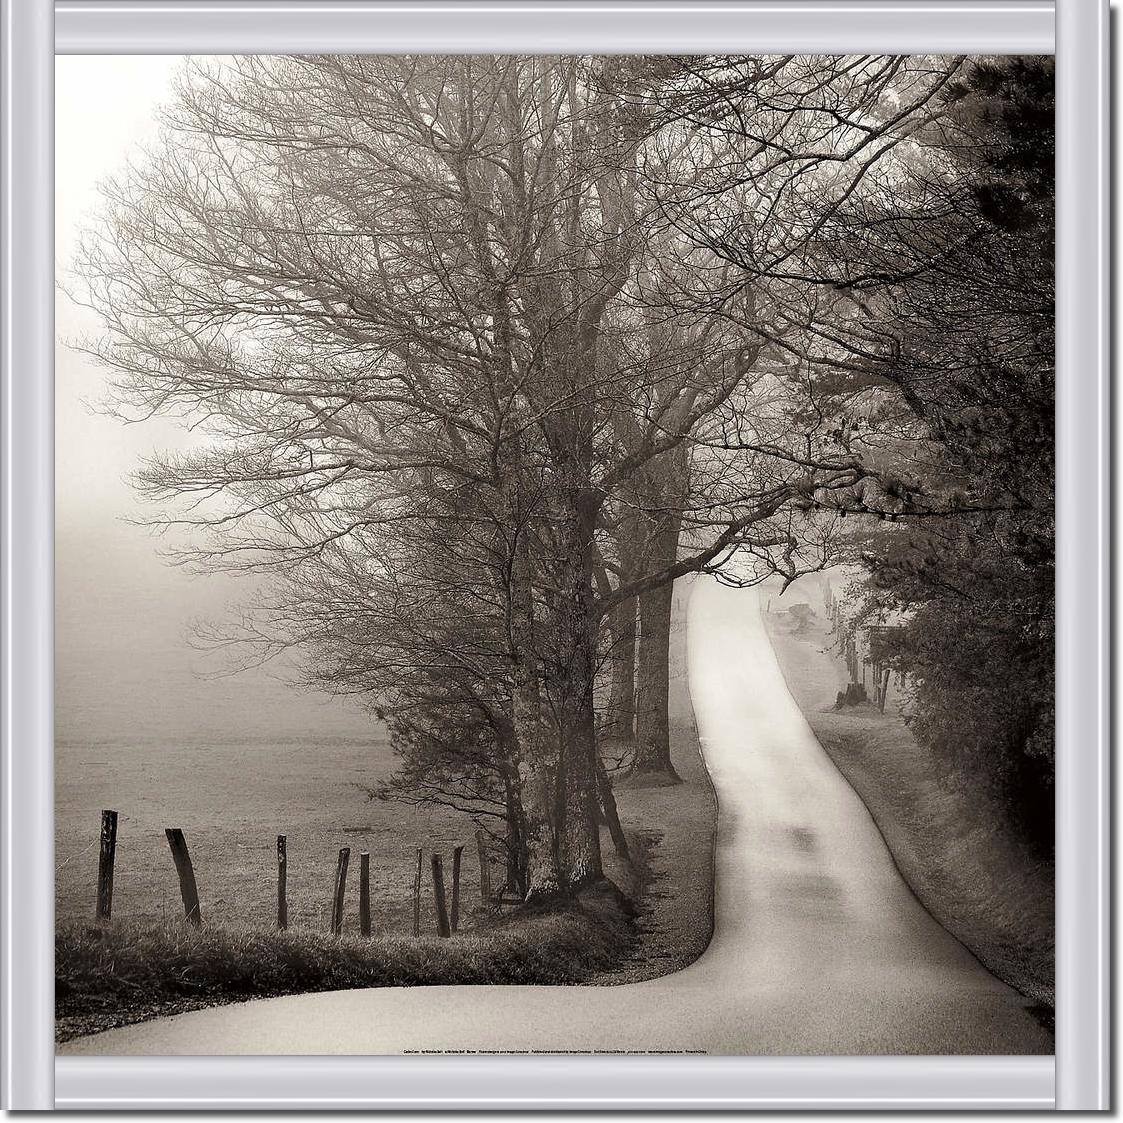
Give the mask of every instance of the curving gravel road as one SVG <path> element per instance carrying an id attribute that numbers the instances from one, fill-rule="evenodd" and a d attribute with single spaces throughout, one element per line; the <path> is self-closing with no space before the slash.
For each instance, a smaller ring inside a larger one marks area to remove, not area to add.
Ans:
<path id="1" fill-rule="evenodd" d="M 708 578 L 695 581 L 688 612 L 689 675 L 702 748 L 719 797 L 715 934 L 708 951 L 691 966 L 665 978 L 617 987 L 473 987 L 381 988 L 261 1000 L 175 1016 L 74 1040 L 60 1047 L 61 1054 L 395 1054 L 411 1051 L 691 1051 L 734 1055 L 779 1054 L 1053 1053 L 1052 1039 L 1029 1015 L 1020 996 L 989 973 L 921 907 L 899 875 L 866 809 L 818 744 L 788 692 L 761 621 L 755 592 L 729 589 Z"/>

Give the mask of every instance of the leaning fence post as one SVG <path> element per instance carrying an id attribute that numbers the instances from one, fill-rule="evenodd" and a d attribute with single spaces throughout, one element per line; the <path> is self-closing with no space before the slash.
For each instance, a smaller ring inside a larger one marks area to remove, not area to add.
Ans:
<path id="1" fill-rule="evenodd" d="M 184 909 L 185 921 L 196 927 L 200 927 L 202 922 L 196 881 L 183 830 L 176 828 L 166 828 L 165 832 L 177 872 Z"/>
<path id="2" fill-rule="evenodd" d="M 878 703 L 880 712 L 884 713 L 887 700 L 887 696 L 890 682 L 891 668 L 886 668 L 883 674 L 883 678 L 880 684 Z"/>
<path id="3" fill-rule="evenodd" d="M 341 848 L 339 852 L 335 877 L 331 921 L 331 931 L 333 935 L 341 935 L 342 931 L 344 898 L 347 872 L 350 852 L 349 848 Z"/>
<path id="4" fill-rule="evenodd" d="M 443 938 L 450 937 L 450 928 L 445 896 L 442 859 L 439 854 L 433 852 L 431 860 L 434 901 L 437 919 L 438 935 Z"/>
<path id="5" fill-rule="evenodd" d="M 285 835 L 277 835 L 277 929 L 286 930 L 288 926 L 287 897 L 287 840 Z"/>
<path id="6" fill-rule="evenodd" d="M 459 917 L 461 864 L 464 845 L 457 845 L 453 850 L 452 891 L 452 898 L 450 927 L 451 933 L 457 933 Z"/>
<path id="7" fill-rule="evenodd" d="M 114 868 L 118 813 L 114 810 L 102 810 L 101 815 L 100 847 L 97 883 L 96 920 L 107 921 L 111 920 Z"/>
<path id="8" fill-rule="evenodd" d="M 364 937 L 370 937 L 371 931 L 370 882 L 370 857 L 369 852 L 360 852 L 360 889 L 359 908 L 360 934 Z"/>
<path id="9" fill-rule="evenodd" d="M 414 885 L 414 902 L 413 933 L 414 937 L 420 937 L 421 890 L 423 855 L 422 848 L 417 848 L 416 855 L 417 864 Z"/>
<path id="10" fill-rule="evenodd" d="M 481 829 L 477 829 L 475 836 L 478 850 L 480 881 L 480 890 L 481 898 L 485 903 L 490 901 L 491 896 L 490 863 L 485 832 Z"/>

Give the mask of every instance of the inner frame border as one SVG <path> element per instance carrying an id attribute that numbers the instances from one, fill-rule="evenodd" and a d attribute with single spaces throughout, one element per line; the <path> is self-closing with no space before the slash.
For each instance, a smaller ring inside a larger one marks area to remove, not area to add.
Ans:
<path id="1" fill-rule="evenodd" d="M 1109 1096 L 1108 825 L 1109 516 L 1107 6 L 1105 0 L 915 0 L 714 0 L 693 4 L 655 0 L 496 0 L 492 3 L 343 0 L 2 0 L 0 66 L 3 70 L 0 235 L 3 488 L 0 498 L 3 855 L 0 870 L 0 1092 L 9 1108 L 558 1108 L 872 1108 L 1105 1109 Z M 1050 1058 L 684 1058 L 677 1060 L 590 1058 L 482 1059 L 467 1068 L 455 1058 L 65 1058 L 55 1062 L 53 1039 L 53 852 L 52 687 L 53 393 L 50 372 L 53 356 L 53 53 L 248 53 L 420 49 L 432 51 L 653 51 L 729 50 L 743 35 L 750 49 L 842 53 L 852 50 L 1058 54 L 1058 512 L 1058 990 L 1056 1087 Z"/>

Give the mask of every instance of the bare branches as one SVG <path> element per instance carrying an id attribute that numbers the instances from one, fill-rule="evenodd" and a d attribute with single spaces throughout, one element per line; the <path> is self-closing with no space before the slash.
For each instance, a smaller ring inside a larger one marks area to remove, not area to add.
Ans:
<path id="1" fill-rule="evenodd" d="M 873 254 L 894 191 L 923 194 L 954 210 L 938 172 L 920 176 L 922 144 L 941 123 L 961 60 L 718 56 L 680 59 L 539 57 L 251 57 L 193 64 L 185 71 L 158 150 L 106 188 L 105 223 L 85 240 L 77 268 L 107 331 L 89 349 L 114 372 L 113 411 L 130 420 L 170 414 L 196 430 L 199 444 L 141 465 L 135 484 L 155 505 L 153 526 L 194 532 L 176 560 L 204 568 L 271 573 L 270 594 L 216 642 L 258 658 L 294 646 L 305 652 L 310 681 L 363 697 L 392 730 L 404 764 L 397 794 L 506 817 L 529 892 L 550 892 L 597 876 L 595 697 L 606 648 L 605 614 L 690 572 L 720 570 L 725 579 L 752 582 L 769 570 L 793 577 L 830 563 L 846 516 L 931 517 L 952 505 L 908 477 L 899 449 L 921 451 L 931 417 L 876 285 L 921 285 L 954 265 L 956 252 L 921 223 L 913 237 Z"/>

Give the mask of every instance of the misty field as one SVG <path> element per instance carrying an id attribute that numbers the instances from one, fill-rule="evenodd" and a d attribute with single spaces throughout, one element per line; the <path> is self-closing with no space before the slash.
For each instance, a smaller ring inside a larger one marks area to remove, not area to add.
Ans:
<path id="1" fill-rule="evenodd" d="M 372 903 L 375 931 L 406 935 L 412 928 L 412 888 L 418 845 L 426 849 L 422 930 L 434 927 L 428 877 L 428 852 L 443 851 L 448 866 L 454 844 L 465 843 L 463 898 L 468 909 L 478 903 L 478 866 L 470 822 L 458 814 L 368 799 L 365 789 L 388 777 L 395 763 L 388 743 L 374 729 L 371 739 L 211 742 L 59 742 L 56 748 L 56 909 L 59 922 L 94 917 L 100 809 L 112 808 L 120 813 L 114 885 L 113 919 L 149 922 L 176 919 L 182 914 L 178 886 L 163 828 L 183 828 L 195 867 L 203 920 L 226 925 L 272 926 L 276 907 L 276 835 L 287 835 L 289 919 L 293 928 L 329 928 L 331 882 L 339 848 L 352 848 L 344 931 L 357 931 L 358 852 L 370 851 Z"/>

